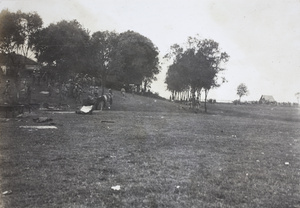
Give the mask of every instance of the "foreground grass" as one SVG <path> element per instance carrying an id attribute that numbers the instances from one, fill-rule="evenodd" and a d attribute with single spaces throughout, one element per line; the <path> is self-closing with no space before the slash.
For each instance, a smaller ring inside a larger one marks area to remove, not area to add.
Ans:
<path id="1" fill-rule="evenodd" d="M 20 129 L 19 125 L 37 125 L 32 122 L 32 117 L 6 121 L 2 119 L 1 126 L 0 149 L 0 171 L 1 193 L 8 190 L 13 192 L 9 195 L 0 195 L 0 203 L 1 207 L 279 207 L 300 207 L 300 162 L 300 131 L 297 117 L 290 117 L 298 110 L 286 108 L 270 114 L 269 108 L 261 109 L 242 106 L 235 110 L 230 106 L 212 106 L 209 114 L 147 112 L 109 111 L 99 112 L 89 115 L 46 113 L 58 128 L 57 130 L 36 130 Z M 120 185 L 120 190 L 114 190 L 110 187 Z"/>

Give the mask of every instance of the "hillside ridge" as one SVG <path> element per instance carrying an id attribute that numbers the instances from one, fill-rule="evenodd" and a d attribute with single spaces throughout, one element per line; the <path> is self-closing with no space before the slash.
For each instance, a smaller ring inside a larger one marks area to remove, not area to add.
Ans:
<path id="1" fill-rule="evenodd" d="M 121 91 L 113 90 L 113 103 L 110 110 L 117 111 L 145 111 L 152 112 L 150 111 L 165 112 L 175 112 L 179 110 L 178 104 L 169 101 L 163 98 L 154 98 L 149 96 L 137 94 L 129 93 L 125 93 L 125 96 L 122 95 Z M 57 110 L 70 110 L 70 111 L 79 109 L 83 105 L 80 102 L 76 102 L 75 98 L 68 96 L 66 96 L 62 99 L 59 92 L 58 87 L 52 87 L 49 89 L 46 83 L 40 83 L 40 85 L 31 85 L 31 99 L 30 104 L 37 106 L 41 108 L 54 108 Z M 0 99 L 0 103 L 3 104 L 5 103 L 3 94 L 7 78 L 2 77 L 0 84 L 1 94 Z M 14 103 L 27 104 L 27 101 L 23 101 L 24 94 L 22 91 L 22 85 L 21 83 L 19 94 L 19 99 L 14 98 Z M 86 99 L 89 93 L 87 92 L 91 89 L 83 89 L 82 100 Z M 18 93 L 17 92 L 17 87 L 12 80 L 11 84 L 14 94 Z M 105 89 L 105 92 L 108 92 L 108 89 Z"/>

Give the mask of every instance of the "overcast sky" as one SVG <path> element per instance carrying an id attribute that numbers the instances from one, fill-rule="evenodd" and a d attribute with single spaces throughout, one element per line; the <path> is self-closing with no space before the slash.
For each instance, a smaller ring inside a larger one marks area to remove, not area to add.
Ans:
<path id="1" fill-rule="evenodd" d="M 300 92 L 300 0 L 188 0 L 75 0 L 0 0 L 0 9 L 8 9 L 12 12 L 19 10 L 23 12 L 31 12 L 36 11 L 44 21 L 44 27 L 62 20 L 71 20 L 75 19 L 91 32 L 107 30 L 121 32 L 132 30 L 150 38 L 159 49 L 162 57 L 168 52 L 170 46 L 174 44 L 184 44 L 189 36 L 194 36 L 198 34 L 200 38 L 212 39 L 219 43 L 222 50 L 227 52 L 230 56 L 230 60 L 226 65 L 226 71 L 222 74 L 228 81 L 219 88 L 211 91 L 208 97 L 220 100 L 237 100 L 236 89 L 240 83 L 245 83 L 251 93 L 241 100 L 258 100 L 261 95 L 273 95 L 277 101 L 285 101 L 296 102 L 295 92 Z M 167 69 L 166 64 L 162 64 L 162 70 L 158 77 L 158 81 L 152 85 L 152 90 L 157 92 L 161 95 L 168 97 L 170 93 L 165 91 L 164 81 Z"/>

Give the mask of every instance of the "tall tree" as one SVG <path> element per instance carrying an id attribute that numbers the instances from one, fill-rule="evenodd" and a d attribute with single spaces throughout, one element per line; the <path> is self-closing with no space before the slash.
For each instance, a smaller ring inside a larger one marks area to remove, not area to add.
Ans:
<path id="1" fill-rule="evenodd" d="M 237 94 L 239 97 L 239 103 L 241 100 L 242 96 L 248 95 L 249 93 L 247 86 L 243 83 L 242 82 L 239 86 L 238 84 L 237 90 Z"/>
<path id="2" fill-rule="evenodd" d="M 170 66 L 166 76 L 165 83 L 167 84 L 167 88 L 172 94 L 174 98 L 176 93 L 177 94 L 178 92 L 182 92 L 188 89 L 189 89 L 189 87 L 186 80 L 183 79 L 187 77 L 185 76 L 184 75 L 184 71 L 178 64 L 174 64 Z"/>
<path id="3" fill-rule="evenodd" d="M 36 33 L 35 38 L 32 40 L 35 47 L 34 48 L 36 52 L 36 56 L 39 62 L 45 64 L 43 65 L 52 66 L 59 70 L 60 74 L 65 75 L 68 73 L 85 71 L 87 66 L 86 59 L 87 61 L 88 52 L 87 54 L 90 39 L 89 32 L 85 29 L 75 20 L 71 21 L 67 21 L 63 20 L 55 24 L 51 24 L 47 27 Z"/>
<path id="4" fill-rule="evenodd" d="M 118 57 L 117 59 L 118 52 L 117 48 L 118 40 L 118 34 L 111 32 L 106 31 L 102 32 L 98 31 L 93 34 L 91 38 L 91 43 L 90 48 L 91 54 L 92 66 L 101 79 L 102 93 L 103 95 L 104 91 L 104 87 L 106 86 L 106 80 L 108 75 L 113 75 L 118 69 Z"/>
<path id="5" fill-rule="evenodd" d="M 0 52 L 3 53 L 9 54 L 13 52 L 23 55 L 28 57 L 28 53 L 32 46 L 32 42 L 30 41 L 34 33 L 41 29 L 43 22 L 41 18 L 36 12 L 32 13 L 24 13 L 20 11 L 16 12 L 17 13 L 12 13 L 7 10 L 2 10 L 0 14 Z"/>
<path id="6" fill-rule="evenodd" d="M 34 35 L 37 31 L 41 29 L 43 23 L 41 17 L 36 13 L 24 13 L 20 11 L 14 13 L 7 10 L 2 10 L 0 14 L 0 53 L 4 54 L 8 57 L 7 61 L 8 61 L 7 65 L 9 65 L 13 75 L 16 75 L 20 69 L 19 63 L 21 59 L 14 54 L 20 54 L 26 57 L 30 57 L 30 53 L 32 49 L 32 39 Z"/>
<path id="7" fill-rule="evenodd" d="M 20 30 L 20 32 L 22 39 L 21 43 L 20 41 L 17 49 L 23 56 L 28 57 L 33 47 L 33 40 L 34 36 L 38 31 L 42 29 L 43 22 L 41 18 L 36 12 L 30 13 L 23 13 L 19 10 L 16 14 L 18 18 L 18 23 Z"/>
<path id="8" fill-rule="evenodd" d="M 167 85 L 167 89 L 172 92 L 172 97 L 176 99 L 176 95 L 179 95 L 179 93 L 183 93 L 185 91 L 189 91 L 190 87 L 189 85 L 188 78 L 186 75 L 188 73 L 185 73 L 186 69 L 180 62 L 181 58 L 183 57 L 183 53 L 184 49 L 180 46 L 177 44 L 175 44 L 170 47 L 170 52 L 163 57 L 173 62 L 168 68 L 168 70 L 166 76 L 165 82 Z"/>
<path id="9" fill-rule="evenodd" d="M 124 83 L 129 84 L 141 84 L 144 80 L 144 82 L 148 82 L 155 79 L 155 75 L 159 73 L 160 69 L 159 67 L 158 50 L 154 45 L 151 40 L 143 36 L 138 33 L 131 31 L 125 32 L 120 34 L 118 47 L 120 52 L 121 66 L 120 76 Z"/>
<path id="10" fill-rule="evenodd" d="M 200 92 L 203 88 L 205 91 L 205 112 L 207 111 L 206 104 L 208 91 L 213 87 L 217 87 L 221 85 L 218 82 L 218 73 L 224 70 L 222 64 L 227 62 L 229 58 L 228 54 L 226 52 L 222 52 L 219 48 L 219 44 L 215 41 L 206 39 L 200 40 L 197 38 L 193 38 L 189 37 L 185 48 L 180 46 L 177 44 L 171 46 L 171 50 L 165 57 L 171 60 L 173 60 L 173 64 L 170 65 L 168 73 L 172 68 L 177 70 L 180 78 L 178 81 L 189 87 L 193 98 L 195 97 L 195 93 Z M 167 76 L 166 82 L 168 86 L 171 82 L 170 78 Z"/>
<path id="11" fill-rule="evenodd" d="M 2 53 L 9 54 L 15 51 L 20 43 L 24 40 L 20 32 L 20 26 L 18 23 L 18 19 L 16 14 L 12 13 L 7 10 L 2 10 L 0 14 L 0 52 Z"/>

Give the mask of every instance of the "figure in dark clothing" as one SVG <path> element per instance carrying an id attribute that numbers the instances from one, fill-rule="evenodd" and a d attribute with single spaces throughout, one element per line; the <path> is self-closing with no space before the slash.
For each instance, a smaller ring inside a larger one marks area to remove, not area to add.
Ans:
<path id="1" fill-rule="evenodd" d="M 11 87 L 10 80 L 7 80 L 5 86 L 3 94 L 4 99 L 4 103 L 5 103 L 7 104 L 12 102 L 12 91 Z"/>

